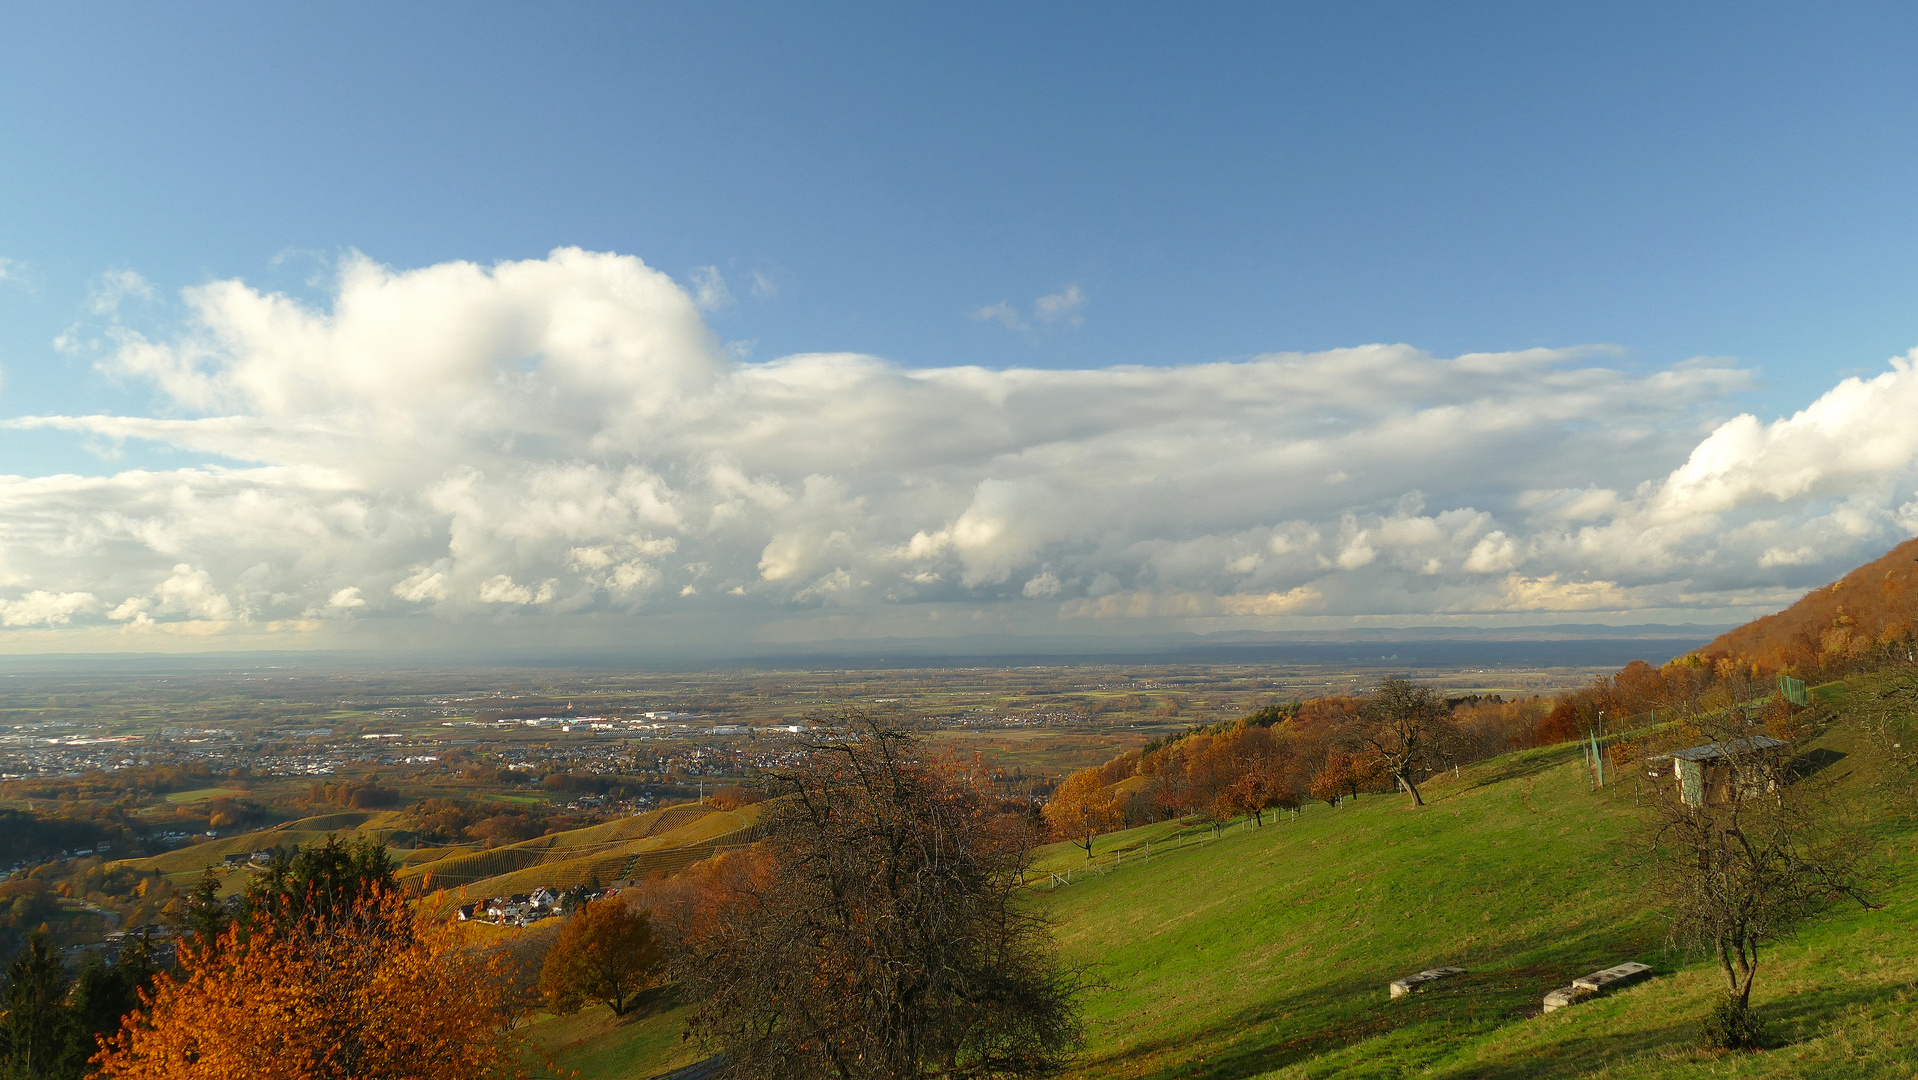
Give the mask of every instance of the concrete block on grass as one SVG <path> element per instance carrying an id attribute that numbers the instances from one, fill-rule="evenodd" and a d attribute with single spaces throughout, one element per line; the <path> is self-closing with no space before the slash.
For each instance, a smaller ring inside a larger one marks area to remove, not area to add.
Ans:
<path id="1" fill-rule="evenodd" d="M 1543 1011 L 1548 1013 L 1564 1008 L 1595 995 L 1596 991 L 1574 984 L 1554 989 L 1543 998 Z"/>
<path id="2" fill-rule="evenodd" d="M 1634 982 L 1647 976 L 1651 970 L 1650 966 L 1639 962 L 1627 962 L 1574 980 L 1573 985 L 1583 987 L 1596 992 Z"/>
<path id="3" fill-rule="evenodd" d="M 1449 977 L 1465 974 L 1465 969 L 1456 967 L 1444 967 L 1422 971 L 1389 983 L 1390 996 L 1395 999 L 1423 989 L 1428 984 Z"/>
<path id="4" fill-rule="evenodd" d="M 1570 985 L 1553 990 L 1543 998 L 1543 1011 L 1548 1013 L 1566 1007 L 1610 989 L 1637 981 L 1648 976 L 1652 970 L 1648 964 L 1628 962 L 1575 979 Z"/>

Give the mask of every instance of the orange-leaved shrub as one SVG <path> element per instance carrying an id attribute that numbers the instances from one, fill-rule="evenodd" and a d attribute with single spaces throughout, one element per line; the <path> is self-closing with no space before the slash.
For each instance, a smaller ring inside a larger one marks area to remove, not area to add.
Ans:
<path id="1" fill-rule="evenodd" d="M 359 897 L 348 909 L 278 925 L 263 918 L 230 928 L 208 945 L 187 945 L 176 971 L 161 976 L 95 1058 L 100 1077 L 151 1080 L 469 1080 L 520 1075 L 521 1037 L 514 1029 L 515 1007 L 495 992 L 508 978 L 501 952 L 468 946 L 456 925 L 416 914 L 396 891 L 385 889 Z"/>

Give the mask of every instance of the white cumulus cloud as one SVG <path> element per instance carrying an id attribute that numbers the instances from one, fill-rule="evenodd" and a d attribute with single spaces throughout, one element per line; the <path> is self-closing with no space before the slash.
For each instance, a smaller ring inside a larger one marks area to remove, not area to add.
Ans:
<path id="1" fill-rule="evenodd" d="M 1778 602 L 1918 530 L 1918 363 L 1901 356 L 1874 378 L 1847 380 L 1797 414 L 1771 421 L 1724 414 L 1751 375 L 1726 362 L 1694 362 L 1641 374 L 1606 365 L 1604 351 L 1534 349 L 1440 357 L 1400 344 L 1177 366 L 1055 370 L 903 367 L 872 356 L 815 352 L 748 364 L 727 351 L 702 318 L 716 296 L 696 275 L 691 291 L 636 258 L 564 248 L 543 259 L 398 270 L 350 258 L 323 307 L 225 280 L 186 290 L 190 319 L 170 335 L 122 335 L 100 367 L 161 395 L 161 416 L 21 416 L 5 422 L 95 440 L 156 442 L 209 464 L 98 475 L 0 476 L 0 624 L 21 635 L 176 628 L 193 633 L 472 634 L 682 641 L 774 634 L 888 635 L 936 630 L 944 613 L 989 617 L 1004 629 L 1056 630 L 1061 619 L 1131 620 L 1138 627 L 1303 626 L 1297 620 L 1545 617 L 1557 613 L 1719 619 Z M 1003 305 L 979 313 L 1017 326 L 1070 325 L 1085 299 L 1071 286 L 1021 312 Z"/>
<path id="2" fill-rule="evenodd" d="M 15 600 L 0 600 L 0 627 L 58 626 L 66 624 L 76 615 L 94 609 L 97 605 L 95 596 L 85 592 L 54 593 L 43 590 L 33 590 Z"/>

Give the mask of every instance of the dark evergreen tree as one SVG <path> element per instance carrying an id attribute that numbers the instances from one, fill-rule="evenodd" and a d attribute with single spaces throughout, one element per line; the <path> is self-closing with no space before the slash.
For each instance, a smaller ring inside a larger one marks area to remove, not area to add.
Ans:
<path id="1" fill-rule="evenodd" d="M 127 935 L 117 960 L 109 966 L 99 954 L 90 954 L 82 966 L 67 1001 L 69 1040 L 65 1076 L 77 1078 L 86 1074 L 88 1061 L 98 1049 L 98 1037 L 108 1036 L 118 1030 L 125 1015 L 140 1006 L 140 992 L 150 987 L 159 970 L 152 941 L 144 931 Z"/>
<path id="2" fill-rule="evenodd" d="M 230 925 L 231 914 L 220 894 L 221 881 L 217 870 L 208 866 L 180 913 L 178 921 L 183 934 L 189 935 L 201 946 L 211 945 Z"/>
<path id="3" fill-rule="evenodd" d="M 603 891 L 597 871 L 589 871 L 587 879 L 564 890 L 561 899 L 561 910 L 569 915 L 578 911 Z"/>
<path id="4" fill-rule="evenodd" d="M 61 958 L 43 933 L 36 931 L 8 968 L 4 992 L 5 1014 L 0 1019 L 0 1075 L 12 1080 L 40 1080 L 68 1075 L 62 1070 L 71 1056 L 74 1028 L 65 1000 L 71 985 Z"/>
<path id="5" fill-rule="evenodd" d="M 295 850 L 276 848 L 265 866 L 256 874 L 243 895 L 238 914 L 246 924 L 262 918 L 277 924 L 288 923 L 309 915 L 323 919 L 352 910 L 357 900 L 377 891 L 396 887 L 396 866 L 384 845 L 364 838 L 348 842 L 329 837 L 324 843 L 303 846 Z"/>

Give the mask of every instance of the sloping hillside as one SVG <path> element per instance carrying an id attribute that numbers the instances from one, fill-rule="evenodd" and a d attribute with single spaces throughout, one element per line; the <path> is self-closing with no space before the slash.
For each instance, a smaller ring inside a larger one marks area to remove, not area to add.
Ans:
<path id="1" fill-rule="evenodd" d="M 1367 796 L 1339 811 L 1321 807 L 1257 831 L 1235 826 L 1202 846 L 1172 848 L 1206 836 L 1159 827 L 1151 859 L 1137 858 L 1148 829 L 1101 838 L 1100 859 L 1130 845 L 1134 854 L 1102 874 L 1076 872 L 1070 885 L 1037 892 L 1070 959 L 1093 966 L 1104 985 L 1088 999 L 1088 1048 L 1074 1076 L 1106 1078 L 1392 1077 L 1697 1076 L 1726 1074 L 1717 1061 L 1695 1050 L 1697 1023 L 1723 985 L 1715 967 L 1662 949 L 1662 924 L 1640 901 L 1630 835 L 1636 819 L 1632 784 L 1594 793 L 1576 744 L 1498 758 L 1431 783 L 1427 808 L 1410 811 L 1400 796 Z M 1918 888 L 1905 872 L 1918 866 L 1918 826 L 1886 805 L 1876 755 L 1842 722 L 1813 747 L 1839 754 L 1849 806 L 1871 821 L 1894 868 L 1883 911 L 1842 910 L 1805 928 L 1799 941 L 1768 954 L 1753 1002 L 1773 1021 L 1781 1048 L 1738 1062 L 1739 1076 L 1906 1076 L 1918 1053 L 1918 1011 L 1908 990 L 1918 978 L 1918 953 L 1903 943 L 1918 909 Z M 1644 985 L 1548 1016 L 1536 1016 L 1541 995 L 1579 975 L 1626 959 L 1654 964 L 1658 977 Z M 1441 964 L 1466 967 L 1469 976 L 1409 999 L 1389 1001 L 1385 985 L 1394 978 Z M 1053 866 L 1084 865 L 1084 853 L 1062 848 L 1046 854 Z"/>
<path id="2" fill-rule="evenodd" d="M 1918 904 L 1918 830 L 1908 789 L 1889 786 L 1884 764 L 1850 722 L 1841 720 L 1815 741 L 1846 805 L 1878 838 L 1887 868 L 1882 910 L 1841 909 L 1803 928 L 1798 940 L 1766 953 L 1754 998 L 1778 1045 L 1762 1054 L 1720 1059 L 1695 1049 L 1698 1022 L 1723 988 L 1714 965 L 1663 949 L 1663 925 L 1641 900 L 1633 834 L 1638 816 L 1633 781 L 1594 792 L 1577 743 L 1522 751 L 1434 778 L 1425 790 L 1430 805 L 1415 811 L 1398 795 L 1364 796 L 1340 809 L 1318 806 L 1260 829 L 1162 824 L 1099 837 L 1091 870 L 1082 850 L 1063 844 L 1041 851 L 1031 899 L 1053 918 L 1065 958 L 1088 968 L 1101 983 L 1087 998 L 1087 1043 L 1070 1076 L 1102 1080 L 1301 1080 L 1321 1077 L 1522 1080 L 1539 1077 L 1909 1077 L 1918 1058 L 1918 952 L 1908 943 Z M 663 1040 L 679 1019 L 671 1012 L 545 1041 L 587 1078 L 645 1078 L 670 1062 L 627 1047 L 626 1040 Z M 1572 978 L 1628 959 L 1654 965 L 1652 981 L 1551 1015 L 1538 1015 L 1542 995 Z M 1440 964 L 1465 967 L 1470 974 L 1408 999 L 1390 1000 L 1389 980 Z"/>
<path id="3" fill-rule="evenodd" d="M 208 865 L 217 865 L 228 855 L 249 853 L 276 847 L 291 847 L 320 842 L 330 837 L 345 839 L 365 837 L 385 843 L 405 827 L 403 814 L 391 811 L 347 811 L 299 819 L 266 829 L 209 840 L 155 856 L 117 861 L 110 866 L 141 871 L 155 871 L 180 880 L 198 876 Z"/>
<path id="4" fill-rule="evenodd" d="M 564 887 L 596 880 L 603 883 L 678 871 L 728 847 L 752 840 L 762 807 L 754 805 L 727 812 L 699 804 L 684 804 L 489 849 L 465 845 L 408 849 L 405 815 L 398 812 L 341 812 L 300 819 L 267 829 L 207 841 L 156 856 L 121 861 L 114 866 L 164 874 L 184 885 L 229 855 L 321 842 L 331 837 L 346 840 L 364 838 L 394 845 L 402 882 L 424 880 L 433 888 L 477 896 L 511 895 L 544 886 Z M 244 869 L 230 875 L 226 888 L 239 888 L 247 878 Z"/>
<path id="5" fill-rule="evenodd" d="M 407 858 L 400 875 L 403 880 L 424 878 L 436 889 L 462 891 L 470 896 L 510 895 L 544 886 L 564 887 L 596 880 L 602 883 L 678 871 L 722 848 L 750 841 L 760 813 L 759 804 L 728 812 L 694 804 L 667 808 L 582 829 L 553 834 L 491 849 L 440 849 L 449 852 L 430 859 Z"/>
<path id="6" fill-rule="evenodd" d="M 1765 616 L 1723 634 L 1700 652 L 1709 659 L 1729 658 L 1735 662 L 1756 664 L 1762 676 L 1788 669 L 1810 675 L 1892 645 L 1909 646 L 1918 622 L 1918 538 L 1899 544 L 1887 554 L 1848 573 L 1836 583 L 1815 589 L 1784 611 Z"/>

